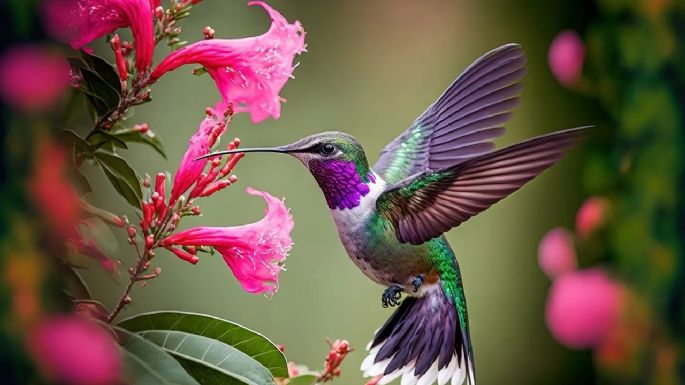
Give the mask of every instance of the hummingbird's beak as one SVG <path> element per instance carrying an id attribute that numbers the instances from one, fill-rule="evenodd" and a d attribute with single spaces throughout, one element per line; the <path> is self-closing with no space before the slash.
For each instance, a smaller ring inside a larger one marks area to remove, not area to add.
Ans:
<path id="1" fill-rule="evenodd" d="M 278 147 L 272 147 L 250 148 L 240 148 L 229 150 L 219 151 L 207 154 L 197 158 L 194 160 L 199 160 L 211 157 L 237 153 L 260 152 L 288 153 L 294 151 L 288 147 L 290 146 L 280 146 Z"/>

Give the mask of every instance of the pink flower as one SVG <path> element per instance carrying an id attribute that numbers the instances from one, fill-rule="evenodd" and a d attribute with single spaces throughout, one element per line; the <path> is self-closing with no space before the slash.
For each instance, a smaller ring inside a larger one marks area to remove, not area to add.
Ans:
<path id="1" fill-rule="evenodd" d="M 263 293 L 274 294 L 278 287 L 278 277 L 282 269 L 282 265 L 293 244 L 290 234 L 294 225 L 292 218 L 283 202 L 267 193 L 248 188 L 247 192 L 252 195 L 259 195 L 264 198 L 268 206 L 264 218 L 257 222 L 235 227 L 196 227 L 172 235 L 163 241 L 162 245 L 166 247 L 179 246 L 207 246 L 212 247 L 222 254 L 225 261 L 246 292 L 254 293 Z"/>
<path id="2" fill-rule="evenodd" d="M 121 382 L 120 374 L 122 367 L 121 359 L 118 348 L 110 333 L 100 326 L 75 315 L 58 315 L 45 320 L 36 326 L 28 337 L 27 342 L 27 349 L 45 376 L 52 381 L 72 385 L 100 385 L 117 384 Z"/>
<path id="3" fill-rule="evenodd" d="M 65 150 L 53 143 L 47 142 L 40 142 L 37 147 L 33 174 L 29 180 L 27 188 L 33 203 L 40 213 L 52 231 L 63 238 L 78 238 L 77 226 L 79 222 L 81 213 L 80 200 L 76 191 L 67 179 L 67 154 Z"/>
<path id="4" fill-rule="evenodd" d="M 562 274 L 575 270 L 577 264 L 576 255 L 573 243 L 573 237 L 568 231 L 562 228 L 556 228 L 551 230 L 544 236 L 539 245 L 538 255 L 540 268 L 552 279 L 556 278 Z"/>
<path id="5" fill-rule="evenodd" d="M 548 54 L 548 61 L 551 71 L 560 83 L 565 86 L 571 86 L 578 82 L 580 78 L 582 70 L 585 52 L 585 47 L 583 42 L 575 31 L 567 30 L 558 34 L 552 42 Z"/>
<path id="6" fill-rule="evenodd" d="M 151 80 L 155 81 L 167 72 L 172 71 L 183 65 L 192 63 L 204 66 L 215 82 L 225 102 L 234 104 L 237 112 L 250 112 L 253 123 L 258 123 L 271 116 L 277 120 L 280 116 L 280 98 L 279 93 L 288 79 L 292 77 L 294 56 L 304 51 L 304 32 L 299 21 L 290 25 L 283 16 L 263 2 L 253 1 L 248 5 L 260 5 L 269 13 L 272 23 L 270 30 L 261 36 L 238 39 L 215 39 L 199 41 L 171 53 L 155 68 L 151 75 Z"/>
<path id="7" fill-rule="evenodd" d="M 620 286 L 610 279 L 604 270 L 600 268 L 594 268 L 570 273 L 558 277 L 554 282 L 550 290 L 546 306 L 546 319 L 548 327 L 556 339 L 566 346 L 573 348 L 589 348 L 597 346 L 609 333 L 616 322 L 620 308 Z"/>
<path id="8" fill-rule="evenodd" d="M 65 59 L 38 46 L 26 45 L 11 47 L 0 58 L 0 94 L 7 104 L 23 112 L 28 113 L 47 110 L 55 105 L 68 87 L 70 82 L 68 65 Z"/>
<path id="9" fill-rule="evenodd" d="M 195 134 L 190 138 L 188 148 L 181 161 L 174 179 L 169 206 L 173 206 L 177 199 L 183 194 L 192 186 L 198 182 L 209 160 L 209 159 L 195 160 L 200 156 L 208 154 L 211 148 L 225 131 L 226 127 L 225 114 L 229 113 L 227 106 L 222 102 L 218 102 L 214 109 L 208 108 L 206 117 L 201 123 Z"/>
<path id="10" fill-rule="evenodd" d="M 145 73 L 151 64 L 154 47 L 153 19 L 149 0 L 45 0 L 44 5 L 44 18 L 49 32 L 58 39 L 70 43 L 74 49 L 80 49 L 90 42 L 119 28 L 130 27 L 135 41 L 135 66 L 140 74 Z"/>
<path id="11" fill-rule="evenodd" d="M 592 233 L 604 224 L 606 219 L 609 208 L 609 202 L 606 198 L 598 197 L 590 197 L 582 204 L 577 213 L 576 218 L 576 230 L 581 238 L 587 238 Z"/>

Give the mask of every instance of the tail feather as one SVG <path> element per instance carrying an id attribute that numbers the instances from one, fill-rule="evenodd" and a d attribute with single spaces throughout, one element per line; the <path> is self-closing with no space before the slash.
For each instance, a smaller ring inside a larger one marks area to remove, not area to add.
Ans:
<path id="1" fill-rule="evenodd" d="M 468 375 L 470 385 L 475 385 L 475 377 L 473 369 L 473 359 L 468 334 L 462 330 L 455 305 L 446 295 L 440 285 L 436 285 L 422 297 L 407 297 L 393 314 L 377 332 L 367 348 L 369 354 L 363 362 L 361 368 L 365 376 L 370 377 L 382 375 L 378 385 L 384 385 L 402 376 L 401 385 L 431 385 L 437 381 L 438 385 L 444 385 L 451 381 L 451 385 L 462 385 Z"/>

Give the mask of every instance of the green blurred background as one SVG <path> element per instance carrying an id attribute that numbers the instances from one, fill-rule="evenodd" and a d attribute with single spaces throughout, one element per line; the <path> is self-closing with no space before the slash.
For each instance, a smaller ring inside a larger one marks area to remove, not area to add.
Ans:
<path id="1" fill-rule="evenodd" d="M 403 1 L 270 1 L 289 20 L 299 19 L 307 32 L 308 52 L 300 57 L 301 65 L 282 93 L 286 99 L 280 120 L 253 125 L 243 113 L 235 118 L 226 135 L 240 137 L 244 146 L 279 145 L 322 130 L 341 130 L 356 136 L 364 145 L 371 164 L 381 148 L 412 122 L 468 64 L 485 52 L 507 42 L 521 43 L 528 54 L 528 69 L 522 101 L 499 145 L 506 145 L 534 135 L 593 122 L 593 106 L 559 85 L 548 70 L 546 55 L 551 40 L 560 29 L 581 25 L 590 9 L 576 2 L 444 1 Z M 349 261 L 341 245 L 322 194 L 308 172 L 294 159 L 265 153 L 246 157 L 235 171 L 241 180 L 229 189 L 201 202 L 203 217 L 185 219 L 183 226 L 244 224 L 262 217 L 263 200 L 246 195 L 243 188 L 250 186 L 284 197 L 297 223 L 293 235 L 295 245 L 287 261 L 278 293 L 271 299 L 244 293 L 220 257 L 204 256 L 195 267 L 161 251 L 153 264 L 162 268 L 162 275 L 144 288 L 136 287 L 124 316 L 151 310 L 174 309 L 207 313 L 239 322 L 286 346 L 287 359 L 319 369 L 323 364 L 326 337 L 348 339 L 356 351 L 344 362 L 338 385 L 364 384 L 358 368 L 365 355 L 364 346 L 393 310 L 380 308 L 381 287 L 371 282 Z M 591 353 L 569 351 L 553 339 L 544 322 L 544 304 L 550 282 L 538 268 L 536 258 L 538 241 L 550 227 L 561 225 L 572 227 L 575 211 L 581 201 L 578 151 L 523 189 L 448 234 L 463 270 L 479 379 L 481 384 L 565 384 L 592 383 Z M 220 99 L 210 76 L 193 76 L 189 66 L 170 74 L 153 86 L 153 103 L 137 108 L 134 122 L 147 122 L 163 141 L 170 159 L 164 160 L 148 148 L 133 145 L 127 156 L 139 172 L 155 173 L 176 168 L 189 139 L 204 115 L 204 109 Z M 182 39 L 200 41 L 205 24 L 214 28 L 218 39 L 260 34 L 269 27 L 268 17 L 259 7 L 249 8 L 241 1 L 204 0 L 183 23 Z M 117 284 L 99 268 L 83 272 L 95 296 L 110 307 L 127 281 L 123 273 Z M 130 209 L 111 189 L 102 175 L 95 171 L 90 176 L 102 206 L 118 213 Z M 127 267 L 134 259 L 122 238 L 118 254 Z M 167 53 L 165 46 L 157 50 L 156 63 Z M 112 54 L 100 46 L 103 56 Z"/>

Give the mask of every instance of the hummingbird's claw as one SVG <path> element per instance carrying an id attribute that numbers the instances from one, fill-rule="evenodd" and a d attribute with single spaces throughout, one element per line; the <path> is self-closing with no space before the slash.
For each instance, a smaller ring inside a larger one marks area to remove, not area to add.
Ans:
<path id="1" fill-rule="evenodd" d="M 413 292 L 416 293 L 417 293 L 419 288 L 421 287 L 424 282 L 424 278 L 425 278 L 424 274 L 418 274 L 420 275 L 416 276 L 412 282 L 413 288 L 414 286 Z"/>
<path id="2" fill-rule="evenodd" d="M 386 289 L 383 293 L 382 298 L 382 305 L 384 308 L 396 306 L 400 304 L 401 294 L 403 288 L 397 285 L 392 285 Z"/>

